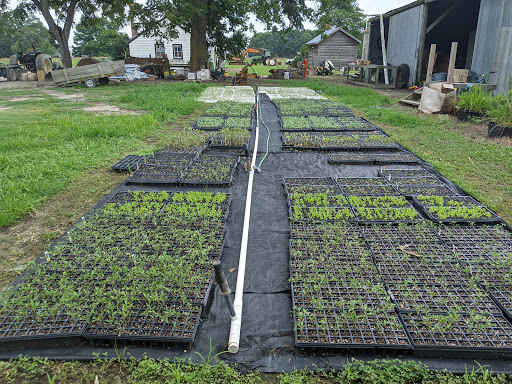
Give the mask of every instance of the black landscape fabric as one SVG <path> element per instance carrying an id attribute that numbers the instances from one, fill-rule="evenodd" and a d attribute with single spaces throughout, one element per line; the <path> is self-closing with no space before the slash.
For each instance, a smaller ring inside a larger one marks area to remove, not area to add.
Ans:
<path id="1" fill-rule="evenodd" d="M 316 177 L 325 176 L 358 177 L 376 176 L 380 166 L 362 165 L 328 165 L 327 153 L 282 151 L 277 109 L 267 96 L 262 96 L 262 116 L 271 133 L 269 144 L 269 153 L 261 168 L 262 173 L 256 173 L 254 179 L 243 305 L 240 351 L 236 354 L 225 353 L 219 356 L 220 360 L 237 364 L 240 369 L 279 373 L 296 369 L 340 369 L 352 358 L 367 360 L 388 357 L 382 352 L 377 356 L 373 349 L 366 353 L 358 351 L 295 348 L 292 314 L 292 305 L 289 278 L 289 252 L 288 248 L 289 230 L 287 203 L 282 182 L 284 177 Z M 166 346 L 130 345 L 125 356 L 160 358 L 188 357 L 196 361 L 201 361 L 199 355 L 208 356 L 211 344 L 213 355 L 226 350 L 230 327 L 230 319 L 227 306 L 216 285 L 205 310 L 193 345 L 172 345 Z M 221 260 L 230 286 L 234 292 L 236 283 L 248 180 L 248 174 L 239 166 L 230 189 L 208 189 L 208 191 L 219 191 L 231 193 L 232 201 L 229 216 L 226 223 L 225 244 Z M 116 356 L 113 346 L 87 344 L 78 338 L 65 344 L 61 342 L 39 348 L 24 348 L 18 344 L 0 344 L 0 359 L 13 358 L 21 355 L 46 357 L 52 359 L 71 359 L 86 360 L 94 358 L 93 353 L 107 353 L 111 358 Z M 419 359 L 404 352 L 402 356 L 395 351 L 389 357 L 409 360 L 420 360 L 432 369 L 446 369 L 456 372 L 463 372 L 467 369 L 478 368 L 473 359 L 455 359 L 453 355 L 432 357 Z M 109 197 L 122 190 L 171 191 L 184 191 L 178 187 L 168 188 L 127 186 L 123 183 L 94 208 L 101 207 Z M 495 373 L 511 371 L 510 362 L 502 360 L 479 360 L 480 364 L 486 365 Z M 261 124 L 258 153 L 258 164 L 266 149 L 267 130 Z M 431 165 L 424 162 L 417 166 L 408 166 L 403 168 L 424 168 L 435 173 Z M 448 182 L 451 188 L 463 193 L 459 188 Z M 509 360 L 512 356 L 502 356 Z M 436 173 L 443 181 L 447 180 Z"/>

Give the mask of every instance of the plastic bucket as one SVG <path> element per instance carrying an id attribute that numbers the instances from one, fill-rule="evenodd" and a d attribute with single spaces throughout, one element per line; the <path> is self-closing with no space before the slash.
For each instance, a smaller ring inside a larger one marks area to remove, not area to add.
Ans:
<path id="1" fill-rule="evenodd" d="M 439 82 L 445 82 L 447 81 L 448 73 L 434 73 L 432 76 L 432 81 Z"/>
<path id="2" fill-rule="evenodd" d="M 24 72 L 20 75 L 22 75 L 22 81 L 27 81 L 28 79 L 28 73 Z"/>

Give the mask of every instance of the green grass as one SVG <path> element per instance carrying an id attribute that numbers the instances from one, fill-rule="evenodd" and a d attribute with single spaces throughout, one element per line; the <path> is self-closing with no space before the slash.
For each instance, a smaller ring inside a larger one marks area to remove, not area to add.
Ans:
<path id="1" fill-rule="evenodd" d="M 193 113 L 201 104 L 194 99 L 205 86 L 197 84 L 169 83 L 149 86 L 130 84 L 123 84 L 112 87 L 99 87 L 95 89 L 82 89 L 88 100 L 96 100 L 135 110 L 141 109 L 149 112 L 137 116 L 99 115 L 77 110 L 87 104 L 83 102 L 69 102 L 39 94 L 37 90 L 33 90 L 36 96 L 44 99 L 18 102 L 10 102 L 4 98 L 0 100 L 0 105 L 12 107 L 1 112 L 0 129 L 3 139 L 0 143 L 0 227 L 12 224 L 41 205 L 47 198 L 56 194 L 87 171 L 99 167 L 107 167 L 123 154 L 148 149 L 144 141 L 150 137 L 166 136 L 164 123 L 176 121 L 181 115 Z M 9 93 L 9 95 L 26 95 L 27 91 Z M 66 92 L 77 92 L 73 88 Z"/>
<path id="2" fill-rule="evenodd" d="M 392 138 L 430 163 L 442 174 L 489 207 L 507 221 L 512 224 L 512 162 L 511 147 L 482 139 L 478 142 L 473 141 L 455 130 L 455 126 L 458 122 L 446 115 L 425 115 L 414 109 L 397 109 L 398 102 L 371 89 L 332 84 L 319 80 L 306 80 L 299 82 L 273 82 L 281 86 L 305 86 L 315 90 L 321 90 L 323 96 L 352 108 L 377 125 L 382 127 Z"/>
<path id="3" fill-rule="evenodd" d="M 63 383 L 94 383 L 97 376 L 100 383 L 113 383 L 120 382 L 128 384 L 134 383 L 157 384 L 171 383 L 216 384 L 257 384 L 261 383 L 298 384 L 356 384 L 401 384 L 405 383 L 428 384 L 501 384 L 509 383 L 512 377 L 504 375 L 495 375 L 485 366 L 480 366 L 475 369 L 468 369 L 466 373 L 458 376 L 445 371 L 429 371 L 427 367 L 414 361 L 402 362 L 398 360 L 376 360 L 369 362 L 353 360 L 345 365 L 344 369 L 338 372 L 332 371 L 314 371 L 304 370 L 276 375 L 253 372 L 246 374 L 224 363 L 203 361 L 202 363 L 194 363 L 186 359 L 164 360 L 125 358 L 130 352 L 118 348 L 114 359 L 97 358 L 91 362 L 81 362 L 75 361 L 59 362 L 46 359 L 21 357 L 7 361 L 0 361 L 0 381 L 5 384 L 32 383 L 46 383 L 50 382 Z"/>

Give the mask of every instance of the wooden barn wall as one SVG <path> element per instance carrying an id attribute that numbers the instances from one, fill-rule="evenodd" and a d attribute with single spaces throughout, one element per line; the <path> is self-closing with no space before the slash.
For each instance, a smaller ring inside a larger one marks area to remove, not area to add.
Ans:
<path id="1" fill-rule="evenodd" d="M 309 46 L 308 59 L 310 61 L 309 65 L 316 66 L 323 60 L 330 60 L 336 68 L 339 68 L 346 65 L 350 62 L 356 61 L 357 57 L 357 42 L 341 31 L 337 31 L 326 40 L 322 41 L 318 44 L 313 46 Z"/>
<path id="2" fill-rule="evenodd" d="M 417 75 L 417 65 L 424 11 L 426 6 L 422 4 L 420 5 L 395 15 L 390 18 L 387 46 L 387 60 L 390 65 L 408 64 L 410 70 L 409 85 L 414 85 Z"/>

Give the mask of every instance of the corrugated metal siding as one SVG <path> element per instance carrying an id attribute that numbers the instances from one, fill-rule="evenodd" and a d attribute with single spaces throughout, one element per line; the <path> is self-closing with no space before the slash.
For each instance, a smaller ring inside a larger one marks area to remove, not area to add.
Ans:
<path id="1" fill-rule="evenodd" d="M 482 0 L 481 3 L 475 42 L 475 46 L 472 65 L 472 70 L 479 74 L 484 74 L 495 70 L 495 65 L 498 43 L 502 27 L 512 26 L 512 2 L 509 0 Z M 490 76 L 490 82 L 497 81 L 498 76 Z"/>
<path id="2" fill-rule="evenodd" d="M 497 71 L 496 80 L 497 86 L 496 93 L 501 94 L 505 94 L 509 91 L 510 83 L 512 76 L 512 27 L 502 27 L 500 33 L 500 37 L 498 41 L 496 58 L 495 63 L 495 70 Z"/>
<path id="3" fill-rule="evenodd" d="M 420 5 L 395 15 L 390 18 L 387 46 L 387 56 L 388 62 L 393 65 L 408 64 L 410 71 L 409 85 L 415 84 L 419 44 L 425 5 Z"/>

